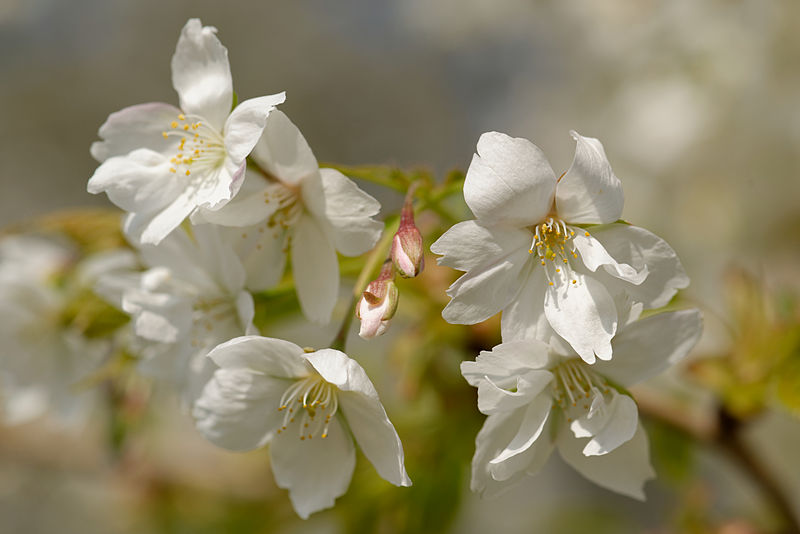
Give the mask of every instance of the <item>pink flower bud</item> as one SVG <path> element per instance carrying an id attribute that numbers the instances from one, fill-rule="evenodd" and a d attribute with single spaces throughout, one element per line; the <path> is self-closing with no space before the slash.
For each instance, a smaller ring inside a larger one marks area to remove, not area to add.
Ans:
<path id="1" fill-rule="evenodd" d="M 401 215 L 401 220 L 399 228 L 393 239 L 391 253 L 392 260 L 399 274 L 406 278 L 414 277 L 420 274 L 424 267 L 424 255 L 422 234 L 415 225 L 412 205 L 409 197 L 404 206 Z"/>
<path id="2" fill-rule="evenodd" d="M 392 268 L 392 262 L 386 261 L 379 277 L 368 285 L 361 298 L 356 309 L 356 315 L 361 321 L 359 336 L 365 339 L 369 339 L 383 334 L 388 327 L 390 319 L 394 316 L 398 305 L 399 291 L 393 279 Z"/>

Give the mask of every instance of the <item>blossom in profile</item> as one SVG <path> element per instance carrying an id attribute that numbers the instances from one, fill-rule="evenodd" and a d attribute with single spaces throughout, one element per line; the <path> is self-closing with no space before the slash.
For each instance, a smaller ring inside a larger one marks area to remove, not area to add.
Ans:
<path id="1" fill-rule="evenodd" d="M 233 90 L 227 51 L 217 38 L 215 28 L 202 25 L 199 19 L 190 19 L 183 28 L 172 61 L 172 81 L 180 101 L 180 108 L 164 103 L 150 103 L 132 106 L 110 115 L 98 132 L 102 140 L 92 145 L 91 153 L 101 164 L 88 182 L 88 191 L 95 194 L 105 192 L 113 203 L 132 214 L 128 221 L 127 233 L 141 243 L 157 244 L 199 207 L 211 210 L 218 209 L 236 195 L 244 180 L 246 159 L 262 133 L 268 114 L 286 98 L 283 93 L 245 100 L 232 110 Z"/>
<path id="2" fill-rule="evenodd" d="M 476 439 L 476 451 L 472 461 L 471 489 L 485 496 L 497 495 L 510 488 L 527 474 L 536 474 L 555 447 L 564 461 L 592 482 L 611 490 L 638 499 L 644 499 L 643 484 L 655 475 L 650 464 L 647 437 L 638 422 L 637 405 L 624 388 L 654 376 L 683 358 L 698 340 L 702 329 L 701 315 L 697 310 L 685 310 L 654 315 L 623 325 L 612 341 L 613 359 L 589 365 L 565 344 L 547 344 L 535 339 L 514 340 L 498 345 L 490 352 L 482 352 L 474 362 L 462 362 L 461 369 L 466 380 L 478 389 L 478 409 L 488 416 Z"/>
<path id="3" fill-rule="evenodd" d="M 482 134 L 465 180 L 463 197 L 476 218 L 455 224 L 430 247 L 433 252 L 442 255 L 438 263 L 466 272 L 447 290 L 451 300 L 442 315 L 450 323 L 467 324 L 479 323 L 502 310 L 502 339 L 549 338 L 556 334 L 567 341 L 585 362 L 611 358 L 611 341 L 619 325 L 615 301 L 621 292 L 648 308 L 664 306 L 678 289 L 688 285 L 688 279 L 674 251 L 661 239 L 646 230 L 620 222 L 624 200 L 621 185 L 611 168 L 600 141 L 571 132 L 578 145 L 570 169 L 558 179 L 540 149 L 527 140 L 493 132 Z"/>
<path id="4" fill-rule="evenodd" d="M 221 209 L 214 211 L 202 209 L 192 217 L 194 222 L 207 222 L 230 227 L 229 236 L 247 271 L 247 288 L 254 291 L 266 289 L 276 284 L 284 273 L 287 256 L 291 255 L 293 276 L 298 297 L 304 316 L 317 323 L 328 323 L 338 294 L 339 280 L 338 252 L 346 256 L 357 256 L 372 248 L 379 239 L 383 224 L 372 219 L 380 211 L 380 204 L 339 171 L 321 167 L 298 128 L 281 111 L 274 111 L 268 119 L 266 127 L 251 156 L 260 170 L 249 169 L 244 185 L 236 198 Z"/>
<path id="5" fill-rule="evenodd" d="M 195 404 L 194 413 L 197 427 L 210 441 L 223 448 L 240 451 L 258 448 L 270 442 L 271 467 L 278 486 L 289 490 L 290 499 L 299 516 L 305 518 L 317 511 L 333 506 L 335 499 L 347 491 L 355 465 L 355 441 L 382 477 L 396 486 L 410 486 L 411 482 L 405 471 L 402 444 L 379 399 L 377 392 L 363 369 L 357 362 L 338 350 L 328 349 L 308 352 L 288 341 L 257 336 L 243 336 L 223 343 L 207 354 L 219 367 Z"/>

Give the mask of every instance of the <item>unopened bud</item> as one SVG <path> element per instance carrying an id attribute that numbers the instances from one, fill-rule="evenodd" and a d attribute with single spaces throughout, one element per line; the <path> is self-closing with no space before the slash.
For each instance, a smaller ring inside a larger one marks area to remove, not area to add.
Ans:
<path id="1" fill-rule="evenodd" d="M 399 228 L 393 239 L 391 253 L 392 260 L 399 274 L 406 278 L 414 277 L 420 274 L 424 267 L 424 253 L 422 236 L 414 221 L 413 208 L 409 197 L 402 210 Z"/>
<path id="2" fill-rule="evenodd" d="M 389 326 L 389 322 L 396 312 L 399 298 L 399 292 L 392 276 L 392 263 L 387 261 L 378 278 L 370 283 L 364 291 L 356 309 L 356 314 L 361 322 L 359 336 L 365 339 L 369 339 L 383 334 Z"/>

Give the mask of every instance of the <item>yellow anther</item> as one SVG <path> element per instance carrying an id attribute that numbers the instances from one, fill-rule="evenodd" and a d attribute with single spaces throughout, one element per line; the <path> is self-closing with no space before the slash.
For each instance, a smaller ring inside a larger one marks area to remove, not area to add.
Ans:
<path id="1" fill-rule="evenodd" d="M 171 123 L 171 127 L 173 128 L 177 128 L 178 124 L 177 121 L 172 121 Z"/>
<path id="2" fill-rule="evenodd" d="M 305 440 L 305 436 L 302 436 L 301 435 L 300 440 Z"/>
<path id="3" fill-rule="evenodd" d="M 572 280 L 572 283 L 575 284 L 577 283 L 577 280 Z"/>
<path id="4" fill-rule="evenodd" d="M 168 135 L 166 131 L 164 131 L 163 133 L 162 131 L 162 136 L 166 139 L 168 139 Z"/>
<path id="5" fill-rule="evenodd" d="M 195 133 L 194 136 L 196 138 L 200 137 L 199 136 L 199 133 Z M 203 142 L 201 139 L 201 143 Z"/>
<path id="6" fill-rule="evenodd" d="M 529 254 L 531 254 L 534 252 L 532 251 L 534 250 L 530 249 L 528 250 Z"/>
<path id="7" fill-rule="evenodd" d="M 550 283 L 549 281 L 549 285 L 552 286 L 555 284 L 551 281 Z"/>
<path id="8" fill-rule="evenodd" d="M 186 125 L 183 126 L 183 129 L 184 131 L 188 131 L 190 127 L 187 123 Z"/>
<path id="9" fill-rule="evenodd" d="M 175 168 L 170 168 L 169 171 L 171 173 L 175 173 L 177 172 Z"/>
<path id="10" fill-rule="evenodd" d="M 587 230 L 584 235 L 588 237 L 590 236 L 590 234 Z"/>
<path id="11" fill-rule="evenodd" d="M 565 264 L 569 262 L 568 261 L 565 257 L 563 260 L 563 261 Z"/>
<path id="12" fill-rule="evenodd" d="M 184 121 L 185 119 L 185 115 L 183 114 L 179 114 L 178 117 L 179 120 Z"/>
<path id="13" fill-rule="evenodd" d="M 546 263 L 545 260 L 541 260 L 541 264 L 543 267 Z"/>
<path id="14" fill-rule="evenodd" d="M 191 174 L 189 170 L 186 170 L 185 173 L 186 176 L 189 176 Z"/>
<path id="15" fill-rule="evenodd" d="M 557 267 L 556 272 L 561 272 L 561 270 L 562 269 L 558 268 Z"/>
<path id="16" fill-rule="evenodd" d="M 323 433 L 321 437 L 322 439 L 323 437 L 323 439 L 327 437 L 327 433 Z"/>

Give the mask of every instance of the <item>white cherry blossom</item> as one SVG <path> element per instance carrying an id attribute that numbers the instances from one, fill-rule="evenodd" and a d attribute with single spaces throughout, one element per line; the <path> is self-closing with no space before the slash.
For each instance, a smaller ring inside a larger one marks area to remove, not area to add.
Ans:
<path id="1" fill-rule="evenodd" d="M 450 323 L 475 324 L 503 310 L 502 331 L 504 340 L 535 337 L 546 340 L 554 332 L 565 339 L 587 363 L 611 358 L 611 340 L 618 327 L 618 314 L 613 300 L 621 291 L 648 308 L 662 306 L 689 281 L 674 251 L 662 239 L 641 228 L 617 222 L 621 216 L 623 204 L 622 186 L 612 171 L 600 141 L 571 132 L 577 143 L 573 165 L 558 179 L 539 148 L 526 140 L 491 131 L 482 135 L 465 180 L 464 199 L 477 219 L 456 223 L 430 247 L 433 252 L 442 255 L 438 263 L 466 272 L 447 290 L 452 299 L 442 313 Z"/>
<path id="2" fill-rule="evenodd" d="M 165 103 L 147 103 L 126 108 L 110 115 L 98 133 L 103 140 L 92 144 L 91 153 L 101 163 L 87 184 L 90 193 L 106 192 L 111 202 L 134 215 L 128 219 L 128 234 L 143 243 L 157 244 L 197 208 L 218 209 L 236 195 L 244 179 L 246 158 L 262 133 L 268 114 L 286 98 L 283 93 L 246 100 L 232 110 L 233 92 L 227 50 L 216 37 L 216 28 L 203 26 L 198 19 L 190 19 L 183 28 L 172 61 L 172 80 L 180 101 L 180 109 Z"/>
<path id="3" fill-rule="evenodd" d="M 269 116 L 262 136 L 251 155 L 262 171 L 249 170 L 244 184 L 236 199 L 217 211 L 201 210 L 193 217 L 193 222 L 206 222 L 235 227 L 229 233 L 248 273 L 248 288 L 255 291 L 271 287 L 279 281 L 284 271 L 287 255 L 291 252 L 294 280 L 301 307 L 306 317 L 317 323 L 328 323 L 338 294 L 339 278 L 337 252 L 347 256 L 359 255 L 372 248 L 379 238 L 383 225 L 371 218 L 380 211 L 380 204 L 343 174 L 333 169 L 321 168 L 299 129 L 279 110 Z"/>
<path id="4" fill-rule="evenodd" d="M 101 287 L 116 287 L 121 296 L 121 308 L 131 316 L 133 332 L 139 338 L 132 349 L 143 357 L 139 368 L 146 374 L 173 385 L 189 404 L 195 399 L 216 368 L 205 356 L 215 345 L 237 336 L 255 332 L 253 324 L 254 306 L 252 297 L 244 288 L 244 269 L 229 245 L 224 242 L 217 228 L 210 225 L 193 226 L 191 235 L 181 229 L 174 232 L 158 245 L 143 245 L 139 247 L 141 258 L 148 270 L 133 276 L 128 273 L 105 277 L 100 280 Z"/>
<path id="5" fill-rule="evenodd" d="M 303 519 L 312 513 L 333 506 L 335 499 L 345 493 L 349 485 L 355 464 L 354 440 L 382 477 L 396 486 L 410 486 L 411 482 L 405 471 L 402 444 L 379 399 L 376 390 L 363 369 L 357 362 L 338 350 L 324 349 L 308 353 L 293 343 L 284 340 L 245 335 L 214 348 L 208 355 L 219 367 L 196 403 L 194 411 L 197 427 L 209 440 L 221 447 L 238 451 L 258 448 L 270 442 L 271 466 L 278 486 L 287 489 L 294 508 Z"/>
<path id="6" fill-rule="evenodd" d="M 548 344 L 532 339 L 514 340 L 498 345 L 490 352 L 481 352 L 475 362 L 463 362 L 461 372 L 469 383 L 478 388 L 478 409 L 488 416 L 476 440 L 476 450 L 472 463 L 472 490 L 486 496 L 498 495 L 528 474 L 534 474 L 543 466 L 553 449 L 557 448 L 561 458 L 588 479 L 606 488 L 637 499 L 644 499 L 643 483 L 655 475 L 649 461 L 647 437 L 638 422 L 638 408 L 624 388 L 656 375 L 684 357 L 697 341 L 702 329 L 701 315 L 696 309 L 658 314 L 623 325 L 612 341 L 613 359 L 589 365 L 565 344 Z"/>

